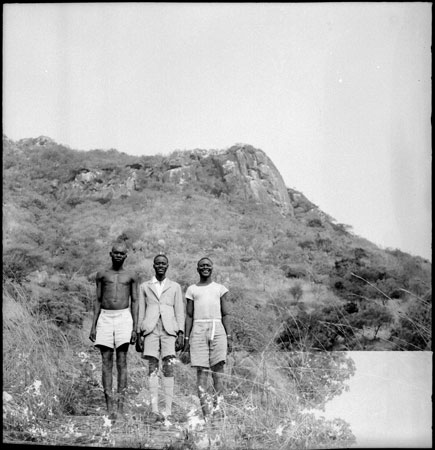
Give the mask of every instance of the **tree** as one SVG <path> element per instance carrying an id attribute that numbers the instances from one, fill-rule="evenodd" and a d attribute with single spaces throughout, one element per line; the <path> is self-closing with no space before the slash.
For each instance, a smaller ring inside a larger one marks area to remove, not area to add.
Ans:
<path id="1" fill-rule="evenodd" d="M 317 408 L 323 410 L 326 403 L 333 398 L 348 390 L 348 386 L 344 382 L 353 376 L 355 372 L 355 362 L 344 352 L 314 352 L 290 352 L 287 356 L 288 369 L 286 369 L 287 374 L 294 383 L 299 395 L 299 399 L 303 408 Z"/>
<path id="2" fill-rule="evenodd" d="M 362 325 L 354 322 L 353 318 L 354 314 L 348 314 L 344 308 L 342 309 L 332 305 L 327 305 L 320 309 L 309 313 L 305 310 L 301 310 L 295 315 L 289 317 L 284 321 L 282 330 L 275 342 L 282 348 L 289 351 L 293 351 L 296 349 L 300 351 L 311 351 L 315 350 L 330 351 L 335 350 L 343 340 L 348 350 L 355 344 L 355 327 L 361 327 Z"/>
<path id="3" fill-rule="evenodd" d="M 352 316 L 352 323 L 355 327 L 363 329 L 364 327 L 368 327 L 373 329 L 373 340 L 375 340 L 379 331 L 382 327 L 390 324 L 393 320 L 393 316 L 385 307 L 378 304 L 374 302 L 370 302 L 369 304 L 363 304 L 357 313 Z"/>

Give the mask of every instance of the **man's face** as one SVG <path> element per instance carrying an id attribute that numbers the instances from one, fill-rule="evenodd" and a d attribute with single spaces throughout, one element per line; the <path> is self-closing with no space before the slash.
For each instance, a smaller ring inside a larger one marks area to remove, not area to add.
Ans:
<path id="1" fill-rule="evenodd" d="M 125 247 L 121 246 L 114 246 L 111 251 L 110 254 L 112 261 L 118 263 L 118 264 L 124 262 L 127 256 L 127 250 Z"/>
<path id="2" fill-rule="evenodd" d="M 202 260 L 198 263 L 198 265 L 197 270 L 201 277 L 209 277 L 212 273 L 213 266 L 210 260 L 206 259 Z"/>
<path id="3" fill-rule="evenodd" d="M 166 272 L 168 268 L 168 262 L 165 257 L 161 256 L 158 256 L 154 261 L 153 265 L 156 275 L 160 275 L 161 276 L 165 275 Z"/>

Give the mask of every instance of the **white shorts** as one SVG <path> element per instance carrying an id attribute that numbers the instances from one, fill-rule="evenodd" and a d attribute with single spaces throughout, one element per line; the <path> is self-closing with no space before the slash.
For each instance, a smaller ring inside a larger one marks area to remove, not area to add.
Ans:
<path id="1" fill-rule="evenodd" d="M 116 348 L 125 343 L 130 343 L 133 326 L 133 319 L 129 308 L 118 310 L 111 310 L 101 309 L 96 328 L 96 340 L 94 344 L 96 346 L 103 346 L 111 348 Z"/>

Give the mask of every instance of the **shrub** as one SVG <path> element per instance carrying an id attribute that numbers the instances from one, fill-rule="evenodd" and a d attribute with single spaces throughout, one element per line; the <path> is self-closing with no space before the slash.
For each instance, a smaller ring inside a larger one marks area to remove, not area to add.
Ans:
<path id="1" fill-rule="evenodd" d="M 301 265 L 284 265 L 280 268 L 284 273 L 285 277 L 290 278 L 304 278 L 307 274 L 307 272 L 305 268 Z"/>
<path id="2" fill-rule="evenodd" d="M 3 274 L 7 277 L 13 279 L 18 282 L 22 282 L 28 274 L 35 270 L 45 263 L 45 254 L 39 249 L 27 244 L 22 244 L 6 249 L 3 255 Z"/>
<path id="3" fill-rule="evenodd" d="M 293 297 L 296 301 L 297 302 L 300 300 L 303 294 L 303 290 L 301 284 L 299 283 L 297 283 L 290 288 L 290 292 Z"/>
<path id="4" fill-rule="evenodd" d="M 381 306 L 374 302 L 370 302 L 369 304 L 363 303 L 360 307 L 357 313 L 352 315 L 352 324 L 356 327 L 361 329 L 365 328 L 369 328 L 373 329 L 373 335 L 372 340 L 376 339 L 378 333 L 381 328 L 389 325 L 393 320 L 393 315 L 389 312 L 385 306 Z"/>
<path id="5" fill-rule="evenodd" d="M 303 309 L 299 310 L 297 314 L 284 319 L 283 328 L 275 341 L 281 348 L 290 351 L 312 351 L 317 350 L 330 351 L 339 349 L 343 350 L 343 344 L 346 349 L 353 349 L 356 345 L 357 333 L 358 329 L 362 329 L 363 324 L 355 320 L 356 314 L 348 314 L 345 309 L 335 307 L 337 306 L 327 305 L 319 309 L 309 312 Z"/>
<path id="6" fill-rule="evenodd" d="M 407 311 L 401 315 L 398 325 L 393 328 L 391 339 L 399 350 L 422 350 L 431 351 L 431 329 L 432 313 L 431 290 L 423 297 L 414 297 Z"/>
<path id="7" fill-rule="evenodd" d="M 333 243 L 331 239 L 327 238 L 320 238 L 320 237 L 316 239 L 316 245 L 318 249 L 323 251 L 326 252 L 331 252 L 333 249 Z"/>
<path id="8" fill-rule="evenodd" d="M 308 221 L 307 224 L 310 227 L 323 227 L 322 221 L 321 220 L 317 218 L 313 218 Z"/>
<path id="9" fill-rule="evenodd" d="M 314 241 L 307 239 L 309 240 L 304 240 L 298 243 L 299 247 L 305 250 L 314 250 L 316 247 L 316 245 Z"/>

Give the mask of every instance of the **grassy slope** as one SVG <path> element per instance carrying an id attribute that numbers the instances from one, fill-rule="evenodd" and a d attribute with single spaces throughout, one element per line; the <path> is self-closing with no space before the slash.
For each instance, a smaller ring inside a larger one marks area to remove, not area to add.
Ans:
<path id="1" fill-rule="evenodd" d="M 354 257 L 356 249 L 363 249 L 370 264 L 377 267 L 400 268 L 403 262 L 397 255 L 379 249 L 368 241 L 343 231 L 327 218 L 320 226 L 308 226 L 309 221 L 323 216 L 310 207 L 299 208 L 295 218 L 283 217 L 272 208 L 245 202 L 236 198 L 216 198 L 197 186 L 182 188 L 160 183 L 146 185 L 130 196 L 105 202 L 83 200 L 67 203 L 51 189 L 51 177 L 67 181 L 72 171 L 83 165 L 124 164 L 124 156 L 117 153 L 74 153 L 74 165 L 67 157 L 61 164 L 35 156 L 38 151 L 33 147 L 20 155 L 7 153 L 4 175 L 4 254 L 7 267 L 22 272 L 18 283 L 7 274 L 4 289 L 4 389 L 14 398 L 4 410 L 4 428 L 11 441 L 27 439 L 50 443 L 64 442 L 54 432 L 72 425 L 74 430 L 64 435 L 69 443 L 112 445 L 114 437 L 108 430 L 96 436 L 89 430 L 82 436 L 63 414 L 102 416 L 103 398 L 99 379 L 100 357 L 88 340 L 91 306 L 95 293 L 93 277 L 98 267 L 110 264 L 108 252 L 111 242 L 123 234 L 131 248 L 126 266 L 135 270 L 145 279 L 152 275 L 151 260 L 157 252 L 164 251 L 170 258 L 169 276 L 184 287 L 196 281 L 195 261 L 206 254 L 215 261 L 215 279 L 227 285 L 232 295 L 237 350 L 227 364 L 227 389 L 240 395 L 226 398 L 228 417 L 224 435 L 226 447 L 259 448 L 343 446 L 350 437 L 343 423 L 334 427 L 300 412 L 307 406 L 306 395 L 317 405 L 328 396 L 315 365 L 307 373 L 308 361 L 295 362 L 291 353 L 278 353 L 275 341 L 286 319 L 330 305 L 342 312 L 345 301 L 331 289 L 331 273 L 337 260 Z M 144 364 L 132 350 L 130 357 L 130 412 L 143 419 L 148 412 L 143 390 L 146 383 Z M 178 365 L 176 410 L 181 417 L 197 402 L 192 370 L 188 366 Z M 372 349 L 389 349 L 389 328 L 380 329 L 377 341 L 367 341 Z M 409 307 L 409 296 L 386 304 L 400 318 Z M 313 393 L 304 383 L 310 373 L 318 389 Z M 135 434 L 128 446 L 145 446 Z M 285 275 L 289 268 L 300 272 L 295 279 Z M 35 388 L 35 380 L 41 380 L 42 401 Z M 332 430 L 341 430 L 342 435 L 333 437 Z M 371 302 L 383 303 L 381 294 Z M 360 334 L 358 342 L 368 343 Z M 293 367 L 290 375 L 283 367 Z M 298 368 L 303 369 L 303 378 L 298 375 Z M 135 425 L 131 417 L 128 426 Z"/>
<path id="2" fill-rule="evenodd" d="M 234 307 L 238 323 L 239 345 L 259 350 L 276 335 L 285 319 L 297 316 L 302 309 L 312 313 L 326 305 L 334 307 L 339 320 L 347 321 L 342 309 L 346 302 L 337 290 L 332 289 L 335 265 L 342 260 L 356 261 L 356 251 L 363 255 L 357 262 L 368 272 L 399 272 L 398 279 L 413 271 L 425 290 L 430 289 L 430 265 L 420 259 L 384 251 L 362 238 L 353 235 L 320 211 L 301 194 L 295 205 L 295 217 L 283 217 L 271 206 L 255 204 L 233 196 L 217 198 L 205 192 L 202 185 L 178 186 L 158 182 L 142 175 L 142 185 L 132 195 L 106 201 L 86 200 L 85 195 L 94 188 L 91 184 L 85 191 L 75 192 L 73 202 L 68 195 L 73 192 L 70 182 L 81 167 L 112 168 L 104 181 L 113 186 L 118 186 L 125 176 L 122 167 L 137 160 L 148 161 L 147 166 L 164 167 L 164 157 L 134 157 L 116 152 L 79 152 L 59 147 L 45 148 L 7 143 L 5 148 L 4 195 L 6 262 L 21 255 L 16 265 L 27 263 L 27 272 L 37 269 L 47 271 L 51 281 L 45 287 L 59 286 L 59 277 L 64 277 L 64 285 L 78 280 L 72 290 L 80 290 L 81 301 L 88 310 L 93 298 L 93 275 L 100 266 L 109 263 L 108 251 L 112 241 L 122 234 L 132 248 L 127 263 L 144 278 L 152 276 L 151 260 L 157 252 L 164 251 L 170 258 L 169 276 L 176 280 L 185 288 L 197 279 L 195 264 L 200 257 L 207 255 L 214 259 L 216 280 L 227 285 L 235 300 Z M 337 345 L 337 349 L 390 349 L 395 347 L 388 339 L 390 333 L 413 299 L 409 294 L 386 301 L 383 293 L 349 274 L 356 268 L 349 268 L 346 275 L 351 286 L 359 283 L 355 301 L 377 304 L 392 313 L 395 320 L 382 326 L 374 341 L 372 326 L 355 330 L 352 343 L 346 341 Z M 33 283 L 31 287 L 35 297 L 41 296 L 41 288 Z M 61 180 L 59 189 L 52 189 L 52 179 Z M 393 281 L 400 287 L 413 288 Z M 296 271 L 294 279 L 287 274 Z"/>

